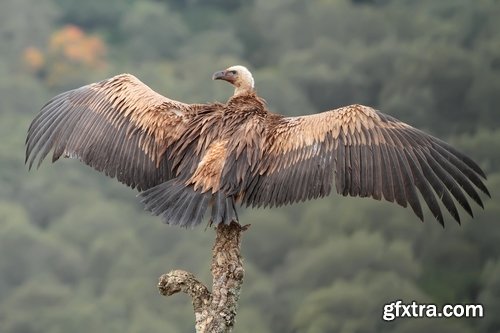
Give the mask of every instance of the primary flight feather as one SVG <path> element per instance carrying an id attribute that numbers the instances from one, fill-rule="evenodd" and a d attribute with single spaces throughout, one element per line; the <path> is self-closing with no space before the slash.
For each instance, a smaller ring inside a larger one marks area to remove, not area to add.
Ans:
<path id="1" fill-rule="evenodd" d="M 252 74 L 244 66 L 233 66 L 213 74 L 213 79 L 226 81 L 235 86 L 234 94 L 226 103 L 188 104 L 172 100 L 157 93 L 132 75 L 123 74 L 58 95 L 46 104 L 30 125 L 26 142 L 26 161 L 31 169 L 34 162 L 38 166 L 52 150 L 52 162 L 62 157 L 76 158 L 88 165 L 138 190 L 145 207 L 167 223 L 186 227 L 200 224 L 206 211 L 210 209 L 210 223 L 219 224 L 238 220 L 235 203 L 256 206 L 279 206 L 329 195 L 334 184 L 338 194 L 386 200 L 410 208 L 423 221 L 423 214 L 418 192 L 438 222 L 444 224 L 442 205 L 456 221 L 461 222 L 456 203 L 472 216 L 469 199 L 484 207 L 478 192 L 489 193 L 483 182 L 485 174 L 475 162 L 446 143 L 381 112 L 363 105 L 352 105 L 317 114 L 298 117 L 287 117 L 269 112 L 264 101 L 256 94 Z"/>

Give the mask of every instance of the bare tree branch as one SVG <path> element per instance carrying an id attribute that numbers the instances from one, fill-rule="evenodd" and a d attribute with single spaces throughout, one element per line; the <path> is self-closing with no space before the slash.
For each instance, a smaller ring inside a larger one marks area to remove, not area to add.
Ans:
<path id="1" fill-rule="evenodd" d="M 158 286 L 160 293 L 165 296 L 170 296 L 181 291 L 191 296 L 195 315 L 197 317 L 201 315 L 202 309 L 210 303 L 211 295 L 209 291 L 205 285 L 197 280 L 193 274 L 182 270 L 173 270 L 167 274 L 161 275 Z"/>
<path id="2" fill-rule="evenodd" d="M 216 227 L 216 239 L 213 248 L 211 271 L 213 277 L 212 292 L 210 293 L 207 287 L 197 280 L 193 274 L 182 270 L 175 270 L 161 276 L 158 286 L 161 294 L 165 296 L 170 296 L 181 291 L 191 296 L 195 315 L 195 327 L 197 333 L 222 333 L 231 332 L 235 322 L 239 297 L 244 275 L 244 270 L 240 251 L 241 245 L 241 233 L 246 230 L 249 226 L 242 226 L 235 221 L 228 225 L 221 224 Z"/>

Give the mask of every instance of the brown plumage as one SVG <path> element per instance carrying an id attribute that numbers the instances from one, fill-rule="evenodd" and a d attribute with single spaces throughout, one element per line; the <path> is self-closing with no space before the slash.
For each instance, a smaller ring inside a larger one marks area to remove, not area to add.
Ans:
<path id="1" fill-rule="evenodd" d="M 186 104 L 169 99 L 155 92 L 132 75 L 124 74 L 60 94 L 46 104 L 30 126 L 27 139 L 26 160 L 30 167 L 35 163 L 39 164 L 53 149 L 52 161 L 65 157 L 76 158 L 109 176 L 141 191 L 140 196 L 147 209 L 162 217 L 166 223 L 193 227 L 201 222 L 206 210 L 211 207 L 211 223 L 227 223 L 237 219 L 235 203 L 257 206 L 278 206 L 329 195 L 333 184 L 339 194 L 388 200 L 404 207 L 409 205 L 417 216 L 424 220 L 418 192 L 436 219 L 444 225 L 440 202 L 456 221 L 460 222 L 456 201 L 472 216 L 468 198 L 483 206 L 478 190 L 490 195 L 482 180 L 485 176 L 479 166 L 466 156 L 442 141 L 391 117 L 366 106 L 352 105 L 313 115 L 298 117 L 287 117 L 269 112 L 263 100 L 255 94 L 253 77 L 244 66 L 234 66 L 214 74 L 214 79 L 226 80 L 235 86 L 235 92 L 226 104 Z"/>

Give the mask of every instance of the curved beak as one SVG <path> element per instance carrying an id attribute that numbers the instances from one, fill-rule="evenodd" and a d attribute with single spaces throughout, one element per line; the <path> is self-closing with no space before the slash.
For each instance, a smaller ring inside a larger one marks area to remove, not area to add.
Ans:
<path id="1" fill-rule="evenodd" d="M 226 75 L 226 71 L 224 69 L 223 71 L 219 71 L 215 72 L 212 76 L 212 80 L 214 80 L 225 79 Z"/>

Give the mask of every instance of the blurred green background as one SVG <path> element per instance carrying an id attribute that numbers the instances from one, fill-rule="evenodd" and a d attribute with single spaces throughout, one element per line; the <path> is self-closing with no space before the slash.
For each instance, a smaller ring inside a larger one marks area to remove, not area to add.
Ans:
<path id="1" fill-rule="evenodd" d="M 409 210 L 372 200 L 332 197 L 286 208 L 242 211 L 240 222 L 253 224 L 243 240 L 246 274 L 235 332 L 311 332 L 371 333 L 375 332 L 500 333 L 500 74 L 500 2 L 496 0 L 323 0 L 313 1 L 291 0 L 105 0 L 0 0 L 0 333 L 120 332 L 125 333 L 194 331 L 190 299 L 182 294 L 167 299 L 157 294 L 157 277 L 174 268 L 188 269 L 210 283 L 209 263 L 214 232 L 200 227 L 192 231 L 166 226 L 143 210 L 135 197 L 135 192 L 75 161 L 65 160 L 29 173 L 24 166 L 24 141 L 28 125 L 43 104 L 57 93 L 124 72 L 130 72 L 167 97 L 187 102 L 225 101 L 232 93 L 230 85 L 210 81 L 211 73 L 234 64 L 248 65 L 253 72 L 259 94 L 265 98 L 273 111 L 289 115 L 313 113 L 356 102 L 370 105 L 446 140 L 470 155 L 485 169 L 493 199 L 485 201 L 485 210 L 476 209 L 474 221 L 462 212 L 462 228 L 449 219 L 445 230 L 428 215 L 423 225 Z M 482 302 L 486 308 L 484 319 L 398 319 L 388 323 L 381 320 L 383 304 L 398 299 L 421 302 L 450 303 Z"/>

